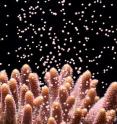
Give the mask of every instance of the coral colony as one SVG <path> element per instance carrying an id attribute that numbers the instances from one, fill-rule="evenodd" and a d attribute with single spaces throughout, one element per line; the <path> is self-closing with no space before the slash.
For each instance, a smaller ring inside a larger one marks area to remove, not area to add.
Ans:
<path id="1" fill-rule="evenodd" d="M 22 65 L 21 71 L 15 68 L 12 72 L 9 80 L 6 71 L 0 71 L 0 80 L 1 84 L 0 89 L 1 94 L 0 96 L 1 100 L 0 105 L 0 124 L 113 124 L 116 118 L 117 98 L 117 82 L 111 83 L 104 96 L 100 99 L 96 92 L 96 87 L 98 80 L 92 78 L 91 72 L 88 70 L 79 76 L 79 77 L 75 84 L 72 77 L 73 73 L 73 70 L 71 66 L 67 64 L 64 65 L 59 73 L 55 68 L 52 68 L 45 74 L 44 79 L 46 85 L 42 87 L 38 86 L 40 85 L 38 74 L 33 72 L 28 64 Z"/>
<path id="2" fill-rule="evenodd" d="M 108 88 L 105 94 L 101 99 L 96 92 L 96 86 L 99 81 L 93 78 L 100 74 L 104 75 L 115 69 L 114 65 L 117 61 L 117 26 L 115 18 L 112 14 L 116 12 L 116 0 L 107 1 L 103 0 L 81 0 L 79 4 L 76 4 L 75 0 L 23 0 L 25 1 L 16 0 L 16 8 L 13 7 L 6 2 L 3 0 L 0 4 L 0 9 L 2 14 L 0 14 L 1 19 L 0 23 L 5 29 L 0 28 L 0 43 L 6 42 L 7 45 L 9 49 L 5 52 L 3 47 L 0 51 L 0 59 L 4 56 L 9 59 L 8 61 L 3 62 L 4 58 L 0 62 L 0 68 L 4 68 L 4 66 L 8 69 L 13 66 L 14 63 L 22 65 L 22 63 L 26 63 L 33 64 L 33 69 L 41 72 L 37 73 L 33 72 L 31 68 L 28 64 L 22 66 L 21 70 L 15 69 L 12 71 L 10 79 L 5 71 L 0 71 L 0 124 L 112 124 L 116 122 L 117 94 L 117 82 L 112 82 Z M 15 41 L 17 41 L 16 46 L 11 42 L 10 38 L 12 37 L 9 32 L 9 28 L 14 26 L 16 23 L 16 31 L 13 37 L 17 34 Z M 105 88 L 109 83 L 100 82 L 102 86 L 101 90 Z M 73 75 L 73 68 L 79 76 L 75 83 L 76 76 Z M 60 69 L 63 63 L 68 63 L 63 66 L 61 70 Z M 41 79 L 43 78 L 43 74 L 45 74 L 44 79 L 44 83 Z M 12 18 L 16 18 L 16 22 L 12 20 Z M 13 57 L 13 63 L 9 61 Z M 7 43 L 9 43 L 13 45 L 10 47 Z M 108 61 L 106 61 L 106 56 L 108 56 Z M 87 69 L 92 70 L 93 74 Z M 87 70 L 83 74 L 83 70 Z M 40 86 L 45 83 L 47 85 Z M 57 68 L 50 68 L 54 66 Z M 113 12 L 109 11 L 113 9 Z M 39 78 L 38 74 L 41 75 Z"/>
<path id="3" fill-rule="evenodd" d="M 6 50 L 6 53 L 3 51 L 4 56 L 10 60 L 4 62 L 4 59 L 0 61 L 0 67 L 2 68 L 6 67 L 10 68 L 14 67 L 14 63 L 10 62 L 12 55 L 15 60 L 12 61 L 17 63 L 16 64 L 21 66 L 24 63 L 29 63 L 29 64 L 33 63 L 34 70 L 40 71 L 40 75 L 44 74 L 48 69 L 53 66 L 53 60 L 55 63 L 54 67 L 55 67 L 59 70 L 63 63 L 67 63 L 73 66 L 77 74 L 81 74 L 85 70 L 90 69 L 93 73 L 91 74 L 99 79 L 101 78 L 97 77 L 101 74 L 106 77 L 108 73 L 110 73 L 115 69 L 114 65 L 117 61 L 117 30 L 116 17 L 113 13 L 117 12 L 117 1 L 115 0 L 54 0 L 16 0 L 15 5 L 9 5 L 5 0 L 1 1 L 0 6 L 2 12 L 1 17 L 2 15 L 0 23 L 4 22 L 0 25 L 4 26 L 4 29 L 0 31 L 0 43 L 5 42 L 5 41 L 12 45 L 11 41 L 15 41 L 16 45 L 10 49 Z M 12 36 L 7 32 L 13 32 L 8 30 L 10 26 L 13 29 L 11 24 L 12 22 L 14 27 L 14 19 L 12 20 L 13 15 L 16 20 L 15 24 L 16 24 L 15 32 Z M 102 82 L 103 90 L 108 84 Z M 15 40 L 8 40 L 12 37 L 15 37 L 15 33 L 17 35 Z M 107 55 L 111 61 L 105 61 Z M 106 82 L 103 77 L 102 81 Z M 15 10 L 16 15 L 14 15 L 14 10 Z M 2 58 L 0 54 L 0 59 Z M 8 8 L 11 7 L 11 9 Z"/>

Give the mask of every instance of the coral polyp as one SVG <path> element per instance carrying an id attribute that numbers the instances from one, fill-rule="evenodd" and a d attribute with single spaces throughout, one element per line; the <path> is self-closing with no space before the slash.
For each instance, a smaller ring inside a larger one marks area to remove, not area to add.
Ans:
<path id="1" fill-rule="evenodd" d="M 67 64 L 64 65 L 59 73 L 55 68 L 52 68 L 45 74 L 44 79 L 46 85 L 41 87 L 38 74 L 33 72 L 31 68 L 28 64 L 22 66 L 21 70 L 15 69 L 12 71 L 10 79 L 8 77 L 6 71 L 0 71 L 0 83 L 1 81 L 0 90 L 0 124 L 113 124 L 116 119 L 117 97 L 117 82 L 112 82 L 105 94 L 101 99 L 98 95 L 97 96 L 96 87 L 98 80 L 92 78 L 91 72 L 88 70 L 79 76 L 75 84 L 72 75 L 73 77 L 73 70 L 71 66 Z"/>

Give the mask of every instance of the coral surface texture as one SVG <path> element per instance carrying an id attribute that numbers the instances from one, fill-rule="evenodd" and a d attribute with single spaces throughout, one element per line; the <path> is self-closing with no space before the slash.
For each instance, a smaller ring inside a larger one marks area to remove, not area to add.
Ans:
<path id="1" fill-rule="evenodd" d="M 71 66 L 67 64 L 64 65 L 60 71 L 60 74 L 55 68 L 51 68 L 48 72 L 46 72 L 44 77 L 44 81 L 46 85 L 40 87 L 40 82 L 38 74 L 33 72 L 31 68 L 28 64 L 24 64 L 21 69 L 22 70 L 14 69 L 12 72 L 10 78 L 8 76 L 5 70 L 0 71 L 0 124 L 113 124 L 116 120 L 117 97 L 117 82 L 112 82 L 108 88 L 106 92 L 102 98 L 99 97 L 96 91 L 96 87 L 98 80 L 92 78 L 91 72 L 88 70 L 81 74 L 78 78 L 76 82 L 74 82 L 73 77 L 73 70 Z"/>

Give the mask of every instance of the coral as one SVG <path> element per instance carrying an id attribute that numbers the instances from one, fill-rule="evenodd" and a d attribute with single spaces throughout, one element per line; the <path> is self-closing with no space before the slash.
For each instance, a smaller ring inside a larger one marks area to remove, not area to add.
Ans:
<path id="1" fill-rule="evenodd" d="M 81 74 L 75 84 L 72 77 L 73 73 L 73 70 L 71 66 L 67 64 L 64 65 L 59 73 L 55 68 L 51 68 L 44 76 L 44 80 L 47 85 L 40 87 L 40 83 L 38 74 L 33 72 L 29 65 L 27 64 L 22 66 L 21 70 L 15 69 L 12 71 L 10 79 L 8 77 L 6 71 L 0 71 L 0 84 L 1 82 L 0 89 L 0 124 L 113 124 L 116 118 L 117 100 L 117 82 L 112 82 L 105 94 L 102 98 L 97 97 L 96 87 L 98 80 L 92 78 L 91 72 L 88 70 Z"/>

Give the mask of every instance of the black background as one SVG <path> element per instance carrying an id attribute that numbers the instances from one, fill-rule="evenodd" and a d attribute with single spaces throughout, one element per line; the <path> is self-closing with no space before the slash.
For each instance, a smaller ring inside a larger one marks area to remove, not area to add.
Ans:
<path id="1" fill-rule="evenodd" d="M 31 62 L 27 62 L 27 60 L 24 60 L 19 63 L 16 57 L 16 53 L 13 51 L 19 47 L 21 42 L 17 43 L 18 39 L 16 26 L 18 25 L 22 26 L 18 20 L 17 16 L 20 12 L 21 7 L 23 7 L 26 9 L 29 7 L 27 6 L 33 4 L 37 4 L 30 1 L 29 0 L 29 4 L 24 4 L 24 2 L 20 0 L 21 1 L 17 2 L 12 0 L 2 0 L 4 1 L 0 1 L 0 34 L 3 38 L 7 34 L 8 34 L 8 38 L 4 38 L 4 40 L 0 42 L 0 62 L 3 64 L 0 66 L 0 70 L 5 69 L 6 69 L 9 75 L 12 70 L 12 69 L 16 68 L 20 69 L 23 64 L 25 63 L 29 63 L 33 70 L 37 72 L 41 75 L 41 73 L 44 68 L 41 64 L 42 64 L 40 61 L 40 69 L 36 71 L 36 68 L 34 64 L 39 57 L 43 55 L 49 53 L 47 52 L 52 51 L 56 54 L 57 54 L 55 50 L 51 47 L 51 42 L 49 41 L 48 43 L 50 47 L 37 54 L 35 54 L 31 60 Z M 104 54 L 104 57 L 101 58 L 100 63 L 101 63 L 99 67 L 97 67 L 94 65 L 89 65 L 88 69 L 95 73 L 97 71 L 101 72 L 105 65 L 109 63 L 109 64 L 113 66 L 112 70 L 105 74 L 101 73 L 95 77 L 99 79 L 98 92 L 100 95 L 104 95 L 103 94 L 107 88 L 110 83 L 117 80 L 117 62 L 112 60 L 111 56 L 113 56 L 112 52 L 107 50 Z M 94 54 L 100 51 L 100 48 L 106 44 L 109 46 L 115 45 L 115 50 L 116 52 L 117 47 L 113 42 L 112 38 L 117 36 L 116 32 L 108 38 L 106 38 L 102 35 L 97 36 L 94 34 L 89 32 L 88 36 L 92 37 L 91 38 L 90 42 L 88 42 L 87 48 L 89 49 L 93 47 L 96 48 L 96 52 L 92 54 Z M 117 18 L 116 12 L 117 14 L 117 8 L 113 6 L 113 10 L 107 7 L 103 13 L 103 9 L 97 4 L 97 5 L 91 8 L 87 13 L 86 18 L 90 20 L 89 16 L 93 9 L 97 10 L 97 12 L 102 12 L 104 16 L 102 17 L 104 21 L 108 15 L 112 16 L 111 22 L 108 22 L 109 25 L 112 24 L 115 26 L 117 25 Z M 82 1 L 78 0 L 72 0 L 72 7 L 69 9 L 67 9 L 68 13 L 66 18 L 69 19 L 69 18 L 75 22 L 79 24 L 76 25 L 79 25 L 81 33 L 79 37 L 82 39 L 86 33 L 83 28 L 83 22 L 78 23 L 77 19 L 73 18 L 72 17 L 74 11 L 78 9 L 79 11 L 82 9 L 80 5 Z M 62 19 L 61 15 L 57 16 L 59 17 L 54 17 L 48 14 L 44 17 L 48 19 L 48 25 L 54 25 L 54 29 L 57 33 L 59 30 L 62 24 L 60 20 Z M 83 64 L 77 62 L 77 58 L 75 58 L 74 52 L 69 53 L 69 57 L 73 57 L 74 58 L 78 66 L 82 66 L 83 68 L 82 72 L 86 70 L 84 66 L 88 63 L 85 60 Z M 56 9 L 54 8 L 59 9 L 59 5 L 58 8 L 55 4 L 53 0 L 48 6 L 45 6 L 45 10 L 47 14 L 50 6 L 52 7 L 50 8 Z M 32 21 L 35 25 L 40 23 L 41 22 L 37 21 L 40 16 L 35 16 L 34 18 L 28 22 Z M 64 58 L 68 58 L 68 54 L 63 53 L 61 59 L 61 67 L 64 63 L 65 65 Z M 75 36 L 74 32 L 71 31 L 74 39 L 73 45 L 74 44 L 78 49 L 82 46 L 77 46 Z M 105 85 L 100 82 L 103 81 L 108 84 L 108 85 L 107 84 L 103 90 L 102 86 Z M 48 40 L 45 36 L 42 43 L 45 44 Z M 80 56 L 86 56 L 86 53 L 82 52 Z M 88 51 L 87 55 L 91 56 L 92 52 Z M 109 4 L 106 0 L 102 2 L 104 2 L 106 6 L 107 5 Z M 37 53 L 37 49 L 33 49 L 33 53 Z M 28 32 L 27 37 L 31 35 L 32 32 Z M 6 18 L 6 14 L 8 14 L 11 16 L 8 18 Z M 113 1 L 109 1 L 112 2 L 116 6 L 117 3 Z M 58 36 L 61 37 L 61 42 L 62 40 L 62 36 L 58 33 Z M 10 55 L 8 57 L 7 52 L 10 51 Z M 51 65 L 56 67 L 56 66 L 55 62 Z M 85 3 L 90 2 L 85 0 L 83 2 Z M 7 7 L 5 8 L 3 7 L 6 3 Z M 6 28 L 5 24 L 7 23 L 9 24 Z M 96 26 L 99 27 L 100 21 Z M 72 30 L 72 28 L 68 27 L 70 28 L 66 30 Z M 37 38 L 39 37 L 35 37 L 35 43 Z M 22 43 L 22 46 L 25 45 L 25 43 Z M 74 69 L 74 65 L 71 64 L 71 65 Z M 74 75 L 78 76 L 75 72 Z M 43 3 L 42 1 L 42 6 L 44 7 Z M 21 39 L 22 42 L 25 39 Z M 95 28 L 94 30 L 96 30 L 96 27 Z M 63 42 L 60 43 L 63 44 Z M 70 44 L 67 45 L 70 46 Z M 10 66 L 7 65 L 10 64 Z"/>

